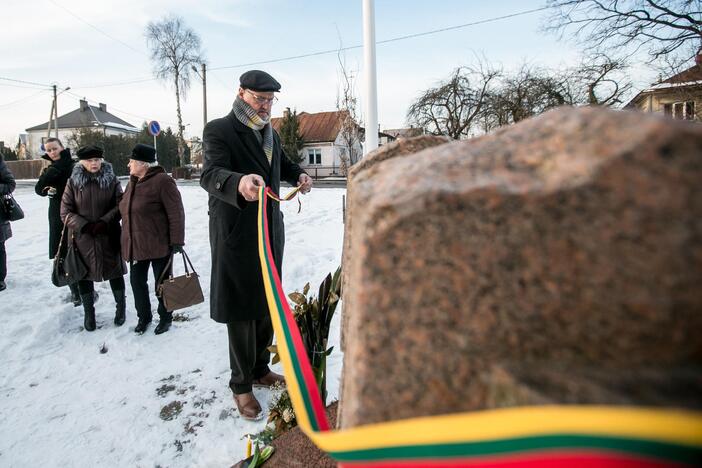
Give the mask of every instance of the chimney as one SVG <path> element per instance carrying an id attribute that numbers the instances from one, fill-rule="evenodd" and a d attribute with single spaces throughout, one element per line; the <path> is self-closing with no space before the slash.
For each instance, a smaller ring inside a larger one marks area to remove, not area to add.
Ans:
<path id="1" fill-rule="evenodd" d="M 78 102 L 80 102 L 80 111 L 86 111 L 89 109 L 87 100 L 82 99 Z"/>
<path id="2" fill-rule="evenodd" d="M 100 111 L 105 112 L 107 112 L 106 104 L 102 103 L 99 103 L 99 107 Z"/>
<path id="3" fill-rule="evenodd" d="M 291 108 L 287 107 L 286 108 L 283 112 L 283 117 L 285 118 L 289 118 L 290 116 L 290 109 Z"/>

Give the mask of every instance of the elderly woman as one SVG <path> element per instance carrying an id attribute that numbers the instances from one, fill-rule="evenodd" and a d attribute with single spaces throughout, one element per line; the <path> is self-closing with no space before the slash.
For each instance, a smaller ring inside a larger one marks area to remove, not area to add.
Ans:
<path id="1" fill-rule="evenodd" d="M 12 232 L 9 220 L 4 219 L 2 212 L 0 210 L 0 291 L 6 290 L 6 285 L 5 281 L 7 272 L 5 242 L 7 240 L 12 236 Z M 15 180 L 12 174 L 6 165 L 1 154 L 0 157 L 0 197 L 3 195 L 12 193 L 16 186 Z"/>
<path id="2" fill-rule="evenodd" d="M 125 285 L 123 276 L 126 272 L 126 266 L 120 255 L 119 241 L 120 233 L 118 204 L 122 196 L 122 189 L 110 163 L 103 161 L 103 150 L 95 146 L 85 146 L 76 151 L 80 164 L 75 165 L 62 197 L 61 210 L 61 217 L 68 225 L 67 239 L 71 239 L 74 234 L 77 248 L 88 269 L 87 276 L 78 283 L 84 310 L 84 326 L 87 331 L 94 331 L 96 327 L 94 301 L 94 283 L 109 280 L 116 304 L 116 310 L 114 320 L 115 325 L 120 326 L 124 323 L 126 308 Z"/>
<path id="3" fill-rule="evenodd" d="M 57 138 L 48 138 L 44 145 L 46 153 L 42 158 L 49 161 L 50 165 L 43 170 L 35 186 L 35 191 L 38 195 L 49 198 L 48 216 L 49 226 L 49 258 L 53 259 L 57 254 L 63 227 L 60 214 L 61 201 L 65 187 L 72 171 L 73 165 L 70 150 L 64 147 L 61 141 Z M 81 305 L 81 299 L 77 284 L 70 284 L 72 303 L 77 307 Z"/>
<path id="4" fill-rule="evenodd" d="M 143 334 L 152 320 L 152 314 L 147 279 L 150 265 L 156 282 L 169 262 L 172 252 L 181 252 L 184 244 L 184 211 L 181 197 L 175 182 L 157 162 L 155 148 L 139 143 L 134 147 L 129 163 L 130 179 L 119 207 L 123 223 L 121 242 L 123 258 L 130 263 L 130 282 L 134 296 L 138 319 L 135 330 L 136 334 Z M 158 303 L 159 325 L 154 329 L 157 335 L 168 331 L 172 322 L 172 312 L 167 311 L 160 297 Z"/>

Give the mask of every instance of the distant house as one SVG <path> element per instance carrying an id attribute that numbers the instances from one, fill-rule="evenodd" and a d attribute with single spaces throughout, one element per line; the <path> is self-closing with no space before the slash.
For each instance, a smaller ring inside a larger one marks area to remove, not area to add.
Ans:
<path id="1" fill-rule="evenodd" d="M 342 161 L 351 162 L 349 155 L 350 150 L 358 160 L 362 157 L 363 151 L 364 129 L 352 121 L 349 131 L 342 131 L 344 120 L 347 114 L 343 111 L 331 111 L 311 114 L 304 112 L 297 114 L 300 135 L 304 142 L 300 153 L 304 161 L 299 165 L 315 178 L 342 175 Z M 279 131 L 283 118 L 272 118 L 271 123 L 273 128 Z M 385 142 L 394 140 L 392 136 L 379 133 L 379 137 Z M 283 115 L 289 113 L 288 108 Z"/>
<path id="2" fill-rule="evenodd" d="M 65 144 L 72 135 L 82 129 L 91 129 L 102 132 L 105 136 L 116 135 L 122 135 L 129 136 L 138 133 L 139 129 L 133 125 L 108 112 L 106 104 L 100 103 L 98 107 L 89 105 L 87 101 L 80 99 L 80 105 L 78 109 L 58 117 L 58 136 Z M 43 154 L 42 146 L 47 138 L 48 121 L 42 124 L 27 128 L 27 152 L 30 157 L 38 157 Z M 51 135 L 54 136 L 53 121 Z"/>
<path id="3" fill-rule="evenodd" d="M 676 119 L 702 121 L 702 54 L 698 54 L 694 66 L 665 80 L 661 81 L 638 93 L 624 108 L 635 109 L 652 113 L 660 113 Z"/>

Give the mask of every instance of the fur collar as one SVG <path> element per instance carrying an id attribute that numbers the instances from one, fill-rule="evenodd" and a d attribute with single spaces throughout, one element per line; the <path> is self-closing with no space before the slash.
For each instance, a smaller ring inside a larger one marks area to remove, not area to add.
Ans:
<path id="1" fill-rule="evenodd" d="M 99 171 L 95 174 L 89 173 L 79 162 L 74 165 L 70 179 L 75 187 L 82 190 L 89 182 L 96 181 L 101 189 L 107 189 L 116 179 L 112 166 L 109 162 L 103 162 Z"/>

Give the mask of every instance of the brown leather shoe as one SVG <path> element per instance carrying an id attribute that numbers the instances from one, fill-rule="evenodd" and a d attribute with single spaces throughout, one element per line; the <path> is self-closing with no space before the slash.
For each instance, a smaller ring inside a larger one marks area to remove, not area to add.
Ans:
<path id="1" fill-rule="evenodd" d="M 243 394 L 234 394 L 234 401 L 241 416 L 246 420 L 255 421 L 261 420 L 264 416 L 261 406 L 251 391 Z"/>
<path id="2" fill-rule="evenodd" d="M 275 384 L 278 383 L 285 386 L 285 379 L 282 375 L 269 371 L 266 375 L 258 379 L 253 379 L 253 387 L 264 387 L 269 388 Z"/>

